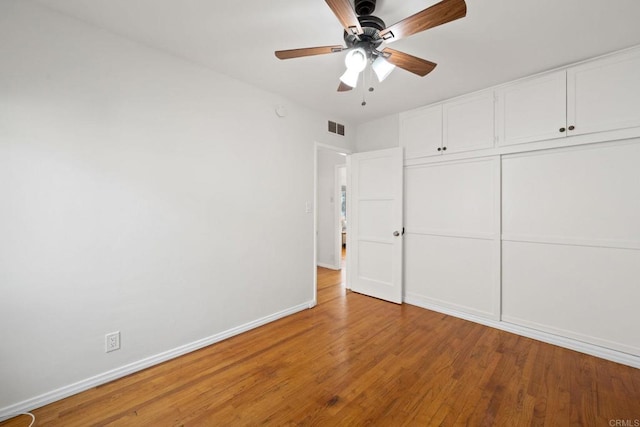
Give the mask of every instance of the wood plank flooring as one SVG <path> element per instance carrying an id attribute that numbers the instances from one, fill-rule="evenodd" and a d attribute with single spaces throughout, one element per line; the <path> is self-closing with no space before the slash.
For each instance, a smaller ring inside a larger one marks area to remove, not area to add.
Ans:
<path id="1" fill-rule="evenodd" d="M 589 356 L 405 304 L 400 306 L 346 291 L 341 283 L 341 273 L 320 268 L 318 272 L 318 306 L 179 358 L 35 410 L 38 426 L 172 426 L 323 425 L 429 426 L 433 425 L 504 426 L 532 425 L 537 426 L 621 426 L 640 420 L 640 370 Z M 2 427 L 28 425 L 27 416 L 0 423 Z"/>

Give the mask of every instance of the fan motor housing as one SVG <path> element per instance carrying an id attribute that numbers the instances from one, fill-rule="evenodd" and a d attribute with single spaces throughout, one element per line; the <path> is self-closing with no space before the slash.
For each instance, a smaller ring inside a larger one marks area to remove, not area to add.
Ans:
<path id="1" fill-rule="evenodd" d="M 376 4 L 376 0 L 355 0 L 354 4 L 356 13 L 358 15 L 371 15 L 375 10 Z"/>
<path id="2" fill-rule="evenodd" d="M 358 18 L 364 33 L 358 36 L 344 31 L 344 40 L 348 48 L 359 46 L 365 48 L 366 51 L 370 52 L 379 46 L 383 40 L 378 33 L 386 28 L 383 20 L 373 15 L 367 15 L 363 16 L 359 16 Z"/>

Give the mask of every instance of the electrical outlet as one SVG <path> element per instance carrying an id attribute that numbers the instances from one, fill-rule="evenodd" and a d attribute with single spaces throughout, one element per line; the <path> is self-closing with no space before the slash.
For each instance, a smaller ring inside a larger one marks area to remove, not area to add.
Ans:
<path id="1" fill-rule="evenodd" d="M 105 335 L 105 350 L 107 353 L 110 352 L 121 349 L 120 348 L 120 333 L 121 332 L 118 331 L 111 333 Z"/>

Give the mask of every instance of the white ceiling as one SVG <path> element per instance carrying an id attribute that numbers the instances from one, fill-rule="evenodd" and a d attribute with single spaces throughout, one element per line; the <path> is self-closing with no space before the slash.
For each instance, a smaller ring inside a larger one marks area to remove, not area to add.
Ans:
<path id="1" fill-rule="evenodd" d="M 127 37 L 204 65 L 212 69 L 281 95 L 317 110 L 326 112 L 329 118 L 357 123 L 438 101 L 616 50 L 640 44 L 640 0 L 467 0 L 467 17 L 393 43 L 393 48 L 438 63 L 438 67 L 430 74 L 422 78 L 397 68 L 383 84 L 374 83 L 375 92 L 366 94 L 368 104 L 362 108 L 363 88 L 347 93 L 337 93 L 338 79 L 344 70 L 343 53 L 280 61 L 274 55 L 275 50 L 342 44 L 342 28 L 324 0 L 37 0 L 41 4 Z M 379 0 L 375 13 L 389 25 L 438 2 L 433 0 Z"/>

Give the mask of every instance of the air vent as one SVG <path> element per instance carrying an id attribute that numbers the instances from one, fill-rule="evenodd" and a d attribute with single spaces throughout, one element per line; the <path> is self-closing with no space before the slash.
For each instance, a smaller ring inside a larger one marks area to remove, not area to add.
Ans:
<path id="1" fill-rule="evenodd" d="M 344 136 L 345 134 L 345 128 L 343 124 L 340 124 L 332 121 L 328 121 L 328 131 L 331 133 L 335 133 L 339 135 Z"/>

